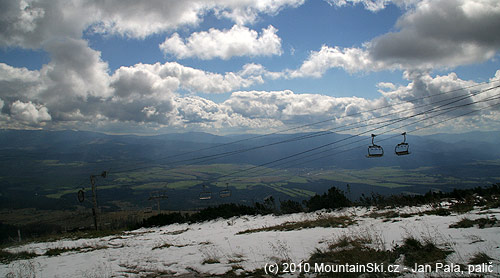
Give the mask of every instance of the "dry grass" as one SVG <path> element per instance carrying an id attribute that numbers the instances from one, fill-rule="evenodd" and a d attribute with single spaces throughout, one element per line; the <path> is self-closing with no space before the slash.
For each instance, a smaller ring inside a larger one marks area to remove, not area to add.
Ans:
<path id="1" fill-rule="evenodd" d="M 306 220 L 298 222 L 286 222 L 282 224 L 274 226 L 252 229 L 247 230 L 236 233 L 239 234 L 245 234 L 258 232 L 273 231 L 285 231 L 298 230 L 319 227 L 330 228 L 328 227 L 339 228 L 344 228 L 351 225 L 355 223 L 355 220 L 347 216 L 321 216 L 316 219 L 310 220 Z"/>
<path id="2" fill-rule="evenodd" d="M 311 264 L 348 265 L 364 265 L 376 263 L 385 265 L 392 264 L 403 264 L 412 268 L 415 263 L 422 264 L 433 264 L 439 262 L 445 262 L 447 256 L 453 252 L 446 248 L 439 247 L 431 241 L 421 241 L 412 237 L 404 238 L 402 245 L 396 245 L 390 250 L 385 249 L 383 242 L 368 233 L 364 234 L 356 235 L 351 234 L 342 236 L 338 238 L 325 249 L 317 249 L 311 256 L 308 262 Z M 320 273 L 317 277 L 360 277 L 361 273 Z M 391 273 L 376 273 L 375 277 L 386 277 L 391 276 Z M 366 277 L 372 277 L 373 273 L 365 273 Z"/>
<path id="3" fill-rule="evenodd" d="M 24 252 L 13 253 L 8 251 L 2 250 L 0 250 L 0 263 L 7 264 L 13 261 L 20 260 L 25 260 L 33 258 L 38 256 L 37 254 L 23 251 Z"/>
<path id="4" fill-rule="evenodd" d="M 369 263 L 375 263 L 384 264 L 393 263 L 396 258 L 394 253 L 389 250 L 384 250 L 380 243 L 380 241 L 369 235 L 360 235 L 356 236 L 350 235 L 343 235 L 337 239 L 325 249 L 317 249 L 311 256 L 308 262 L 311 264 L 316 264 L 343 265 L 347 264 L 354 265 L 356 264 L 365 265 Z M 362 273 L 319 273 L 317 277 L 359 277 Z M 383 273 L 376 273 L 381 277 L 385 277 Z"/>
<path id="5" fill-rule="evenodd" d="M 485 218 L 481 218 L 473 220 L 466 218 L 461 219 L 460 221 L 454 224 L 449 225 L 450 228 L 469 228 L 475 226 L 473 225 L 478 225 L 479 228 L 487 228 L 496 226 L 497 222 L 498 222 L 496 218 L 494 217 L 483 217 Z"/>
<path id="6" fill-rule="evenodd" d="M 485 253 L 483 252 L 477 252 L 470 258 L 469 263 L 470 264 L 472 265 L 477 264 L 487 264 L 493 261 L 493 258 L 492 258 Z"/>
<path id="7" fill-rule="evenodd" d="M 440 248 L 434 243 L 429 240 L 421 241 L 413 237 L 409 237 L 404 239 L 402 246 L 397 246 L 393 248 L 393 252 L 399 256 L 404 254 L 404 264 L 407 266 L 412 267 L 416 264 L 422 265 L 423 264 L 428 264 L 440 262 L 445 262 L 446 257 L 454 251 L 449 250 L 446 248 Z"/>

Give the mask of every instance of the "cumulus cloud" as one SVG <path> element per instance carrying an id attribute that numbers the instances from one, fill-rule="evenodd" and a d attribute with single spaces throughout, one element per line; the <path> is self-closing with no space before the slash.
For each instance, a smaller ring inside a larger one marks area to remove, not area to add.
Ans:
<path id="1" fill-rule="evenodd" d="M 11 116 L 11 120 L 18 120 L 25 123 L 40 124 L 48 120 L 47 116 L 50 112 L 50 120 L 57 122 L 64 121 L 81 121 L 86 117 L 91 118 L 96 115 L 97 107 L 104 100 L 110 97 L 111 91 L 107 64 L 101 60 L 99 52 L 89 48 L 86 41 L 75 39 L 67 38 L 53 41 L 45 46 L 51 53 L 51 61 L 39 70 L 29 70 L 25 68 L 17 68 L 1 63 L 0 64 L 0 97 L 5 102 L 4 113 Z"/>
<path id="2" fill-rule="evenodd" d="M 374 60 L 381 60 L 391 64 L 400 64 L 406 67 L 425 67 L 438 66 L 451 67 L 485 61 L 493 57 L 500 47 L 500 34 L 491 31 L 500 27 L 500 2 L 487 0 L 481 1 L 467 1 L 463 0 L 451 1 L 443 1 L 425 1 L 418 4 L 416 9 L 412 10 L 399 19 L 396 26 L 400 31 L 383 35 L 373 40 L 368 49 Z"/>
<path id="3" fill-rule="evenodd" d="M 271 15 L 275 15 L 288 6 L 294 8 L 303 4 L 306 0 L 263 0 L 253 1 L 249 0 L 237 1 L 227 1 L 221 0 L 214 9 L 218 15 L 231 19 L 238 24 L 253 23 L 257 19 L 258 15 L 262 13 Z"/>
<path id="4" fill-rule="evenodd" d="M 40 86 L 40 73 L 37 71 L 31 71 L 25 68 L 16 68 L 0 62 L 0 96 L 6 103 L 10 104 L 19 99 L 19 96 L 22 96 L 25 102 L 33 96 L 36 95 Z"/>
<path id="5" fill-rule="evenodd" d="M 160 33 L 164 31 L 176 29 L 180 26 L 191 25 L 195 25 L 202 21 L 202 17 L 209 12 L 213 12 L 216 16 L 227 18 L 240 25 L 254 22 L 257 18 L 259 14 L 275 14 L 286 7 L 296 7 L 303 4 L 305 0 L 277 0 L 237 1 L 217 0 L 219 1 L 205 0 L 167 1 L 158 0 L 146 1 L 129 1 L 114 0 L 110 1 L 93 1 L 90 6 L 95 10 L 98 15 L 92 26 L 94 31 L 102 33 L 115 33 L 136 38 L 142 38 L 155 33 Z"/>
<path id="6" fill-rule="evenodd" d="M 368 10 L 374 12 L 380 11 L 390 4 L 394 4 L 403 7 L 408 7 L 416 3 L 421 0 L 324 0 L 332 6 L 341 7 L 348 5 L 354 5 L 361 4 Z"/>
<path id="7" fill-rule="evenodd" d="M 83 40 L 64 40 L 51 45 L 49 49 L 57 49 L 51 62 L 38 71 L 16 68 L 0 63 L 0 83 L 2 87 L 0 97 L 5 104 L 3 110 L 10 120 L 33 124 L 41 124 L 49 120 L 56 126 L 60 125 L 86 123 L 90 125 L 116 121 L 134 123 L 138 125 L 142 123 L 151 123 L 159 125 L 176 125 L 194 122 L 194 108 L 179 100 L 179 90 L 193 94 L 198 92 L 209 93 L 225 93 L 263 82 L 263 76 L 269 74 L 262 65 L 252 64 L 245 65 L 240 72 L 221 74 L 203 71 L 173 62 L 150 64 L 137 64 L 133 66 L 120 68 L 110 75 L 107 70 L 107 64 L 101 61 L 100 53 L 89 48 Z M 228 121 L 235 123 L 225 114 Z M 187 100 L 196 100 L 193 96 Z M 50 119 L 45 116 L 50 115 Z"/>
<path id="8" fill-rule="evenodd" d="M 194 26 L 200 23 L 206 14 L 213 13 L 217 16 L 227 18 L 240 25 L 255 21 L 259 14 L 275 14 L 285 7 L 296 7 L 303 4 L 305 0 L 265 0 L 249 1 L 205 0 L 165 1 L 161 0 L 141 1 L 120 0 L 98 1 L 92 1 L 76 0 L 72 1 L 56 0 L 51 1 L 41 0 L 18 0 L 16 1 L 1 1 L 0 6 L 0 46 L 19 46 L 27 48 L 42 48 L 44 44 L 58 38 L 68 38 L 79 39 L 83 31 L 105 34 L 116 34 L 133 38 L 144 38 L 151 35 L 177 29 L 183 26 Z"/>
<path id="9" fill-rule="evenodd" d="M 336 123 L 349 122 L 345 115 L 382 107 L 392 103 L 433 95 L 475 84 L 461 79 L 455 74 L 434 77 L 424 69 L 450 67 L 483 61 L 492 58 L 500 47 L 498 34 L 490 31 L 498 29 L 499 7 L 498 1 L 441 1 L 390 1 L 408 9 L 395 26 L 395 31 L 376 38 L 359 47 L 345 48 L 324 46 L 318 51 L 313 51 L 299 69 L 272 73 L 260 64 L 249 63 L 236 72 L 216 73 L 185 66 L 175 62 L 136 65 L 120 68 L 111 74 L 100 52 L 92 49 L 81 37 L 83 30 L 140 38 L 190 24 L 198 24 L 204 14 L 213 12 L 216 16 L 229 18 L 237 24 L 230 30 L 211 30 L 194 34 L 183 40 L 177 35 L 179 48 L 174 49 L 175 35 L 166 39 L 163 47 L 176 56 L 225 59 L 240 55 L 278 55 L 282 52 L 280 40 L 272 26 L 262 30 L 260 34 L 241 25 L 255 20 L 260 13 L 275 14 L 285 7 L 302 5 L 303 1 L 295 0 L 227 1 L 190 0 L 186 1 L 87 1 L 30 1 L 5 1 L 0 4 L 0 46 L 43 47 L 51 56 L 51 61 L 39 70 L 16 68 L 0 62 L 0 124 L 4 127 L 28 126 L 32 127 L 75 128 L 96 129 L 110 127 L 115 131 L 127 132 L 146 128 L 157 129 L 167 127 L 214 129 L 267 129 L 331 119 Z M 404 85 L 379 83 L 380 97 L 370 100 L 356 97 L 338 98 L 316 94 L 300 94 L 289 91 L 242 91 L 250 86 L 263 83 L 266 79 L 309 77 L 320 77 L 331 67 L 339 67 L 351 73 L 392 69 L 403 69 L 409 84 Z M 498 110 L 490 109 L 469 117 L 462 118 L 448 125 L 454 128 L 478 125 L 489 127 L 499 119 Z M 194 46 L 208 47 L 200 42 L 220 43 L 238 35 L 247 39 L 247 43 L 234 49 L 223 43 L 216 50 L 206 49 L 207 56 L 198 53 Z M 369 10 L 377 11 L 380 7 L 388 5 L 389 1 L 346 1 L 332 1 L 340 6 L 344 3 L 363 3 Z M 403 116 L 418 111 L 417 105 L 429 104 L 440 97 L 428 97 L 418 102 L 402 105 L 407 110 L 396 116 Z M 226 101 L 218 103 L 194 95 L 200 93 L 232 93 Z M 387 110 L 361 114 L 351 121 L 374 118 Z M 500 92 L 493 90 L 479 96 L 473 96 L 463 101 L 470 102 Z M 468 109 L 484 107 L 485 104 L 477 104 Z"/>
<path id="10" fill-rule="evenodd" d="M 15 119 L 27 124 L 38 124 L 38 123 L 51 120 L 51 116 L 48 112 L 47 108 L 42 105 L 36 105 L 31 102 L 24 103 L 20 101 L 17 101 L 12 104 L 11 109 L 11 116 Z"/>
<path id="11" fill-rule="evenodd" d="M 238 75 L 251 79 L 255 81 L 255 83 L 260 83 L 264 82 L 263 78 L 261 77 L 265 77 L 271 79 L 276 79 L 281 78 L 285 75 L 281 72 L 273 72 L 269 71 L 263 66 L 259 64 L 251 63 L 244 65 L 241 71 L 238 72 Z"/>
<path id="12" fill-rule="evenodd" d="M 281 55 L 281 39 L 276 35 L 277 29 L 270 25 L 268 28 L 262 30 L 260 35 L 255 31 L 244 26 L 234 25 L 230 30 L 223 30 L 211 29 L 206 32 L 196 32 L 191 34 L 190 37 L 184 40 L 176 33 L 164 41 L 159 47 L 166 54 L 170 54 L 174 55 L 178 58 L 183 58 L 196 57 L 202 59 L 207 59 L 220 58 L 226 60 L 234 56 L 260 56 Z"/>
<path id="13" fill-rule="evenodd" d="M 316 94 L 297 94 L 289 90 L 282 91 L 239 91 L 232 93 L 229 99 L 221 103 L 217 103 L 195 96 L 181 97 L 175 98 L 178 114 L 176 125 L 186 128 L 194 127 L 213 131 L 219 129 L 223 130 L 244 131 L 255 129 L 278 129 L 290 124 L 302 124 L 329 119 L 333 120 L 325 125 L 330 127 L 337 117 L 339 122 L 347 122 L 341 117 L 355 109 L 366 109 L 380 106 L 383 102 L 378 101 L 373 102 L 360 98 L 353 97 L 343 98 L 338 98 Z M 323 126 L 317 126 L 313 128 L 320 128 Z"/>
<path id="14" fill-rule="evenodd" d="M 320 51 L 312 51 L 307 60 L 303 62 L 299 69 L 288 71 L 288 76 L 291 78 L 304 77 L 311 77 L 320 78 L 329 68 L 342 68 L 351 73 L 362 71 L 375 71 L 389 68 L 384 62 L 375 60 L 370 57 L 370 53 L 364 49 L 358 48 L 346 48 L 342 49 L 338 47 L 330 47 L 323 45 Z"/>
<path id="15" fill-rule="evenodd" d="M 239 131 L 246 131 L 250 129 L 275 128 L 283 126 L 282 120 L 270 117 L 266 118 L 247 117 L 235 111 L 229 103 L 221 103 L 219 104 L 209 100 L 194 96 L 192 97 L 180 97 L 176 99 L 178 112 L 178 125 L 188 129 L 193 127 L 200 128 L 204 130 Z"/>
<path id="16" fill-rule="evenodd" d="M 134 78 L 138 80 L 132 80 L 122 86 L 121 94 L 129 94 L 133 91 L 149 92 L 151 89 L 135 89 L 136 86 L 159 86 L 161 81 L 162 87 L 158 87 L 159 91 L 173 91 L 179 88 L 195 93 L 197 92 L 208 93 L 226 93 L 240 88 L 244 88 L 254 84 L 263 82 L 262 75 L 269 74 L 262 66 L 253 64 L 245 65 L 240 72 L 230 72 L 223 74 L 209 72 L 182 65 L 176 62 L 167 62 L 163 64 L 159 63 L 151 64 L 139 64 L 129 67 L 121 67 L 114 73 L 113 77 L 114 83 L 119 82 L 120 78 L 125 78 L 129 79 Z M 247 69 L 252 66 L 259 68 L 259 71 L 251 71 Z"/>
<path id="17" fill-rule="evenodd" d="M 500 88 L 489 89 L 496 86 L 500 83 L 483 84 L 461 79 L 454 73 L 433 76 L 427 71 L 405 71 L 404 76 L 409 82 L 405 85 L 386 83 L 379 84 L 381 95 L 375 99 L 369 99 L 354 97 L 334 97 L 317 94 L 297 94 L 289 90 L 268 92 L 264 91 L 242 91 L 234 92 L 229 99 L 222 103 L 224 110 L 233 115 L 240 115 L 247 119 L 276 120 L 284 125 L 295 124 L 307 124 L 332 119 L 324 124 L 310 127 L 312 129 L 329 128 L 344 124 L 355 123 L 362 120 L 372 124 L 389 118 L 376 118 L 390 113 L 394 119 L 405 117 L 433 109 L 444 112 L 440 109 L 458 105 L 471 104 L 448 112 L 438 117 L 428 119 L 417 124 L 404 128 L 410 130 L 442 121 L 451 117 L 457 117 L 454 121 L 449 121 L 437 126 L 435 131 L 463 132 L 471 128 L 483 127 L 493 129 L 500 118 L 500 107 L 491 105 L 500 104 L 498 99 L 485 102 L 480 102 L 486 99 L 496 97 L 500 94 Z M 383 129 L 388 130 L 437 114 L 437 113 L 428 113 Z M 441 108 L 441 106 L 459 98 L 464 98 L 459 102 Z M 458 117 L 473 110 L 475 112 L 464 117 Z M 492 81 L 500 76 L 499 70 Z M 345 116 L 356 114 L 353 118 Z M 358 132 L 366 129 L 351 131 Z M 374 125 L 367 128 L 377 127 Z M 469 89 L 462 88 L 473 87 Z"/>
<path id="18" fill-rule="evenodd" d="M 492 0 L 478 0 L 474 1 L 458 0 L 425 0 L 413 4 L 409 10 L 399 19 L 395 27 L 397 31 L 385 34 L 365 43 L 362 47 L 344 48 L 324 46 L 318 51 L 313 51 L 300 68 L 289 72 L 289 77 L 319 77 L 330 68 L 342 68 L 349 72 L 390 70 L 397 69 L 407 70 L 445 68 L 451 68 L 463 65 L 483 62 L 494 57 L 500 48 L 500 33 L 491 31 L 500 28 L 500 2 Z M 350 1 L 348 2 L 380 4 L 384 6 L 390 1 Z M 347 1 L 330 1 L 339 5 L 344 5 Z M 407 1 L 398 1 L 400 4 Z"/>
<path id="19" fill-rule="evenodd" d="M 95 19 L 89 9 L 87 9 L 82 1 L 72 1 L 56 0 L 52 1 L 34 0 L 29 1 L 21 0 L 16 1 L 2 1 L 0 4 L 0 46 L 17 46 L 36 49 L 41 48 L 48 42 L 52 40 L 67 37 L 76 39 L 81 37 L 82 32 L 88 25 L 90 20 Z"/>
<path id="20" fill-rule="evenodd" d="M 357 105 L 360 109 L 371 108 L 374 103 L 364 99 L 355 97 L 349 97 L 339 98 L 316 94 L 296 94 L 288 89 L 283 91 L 274 91 L 270 92 L 262 91 L 242 91 L 234 92 L 229 99 L 222 103 L 231 108 L 232 111 L 245 117 L 253 119 L 258 118 L 264 118 L 277 119 L 284 122 L 291 123 L 298 123 L 323 120 L 329 118 L 341 117 L 346 114 L 346 110 L 349 105 Z"/>
<path id="21" fill-rule="evenodd" d="M 411 115 L 435 108 L 440 110 L 454 106 L 467 105 L 450 111 L 441 116 L 423 122 L 420 126 L 423 126 L 442 121 L 444 119 L 452 117 L 458 117 L 455 120 L 438 125 L 435 130 L 439 131 L 439 128 L 443 128 L 450 132 L 464 132 L 471 129 L 478 129 L 479 127 L 492 129 L 494 125 L 500 118 L 500 99 L 486 100 L 500 96 L 500 89 L 496 87 L 500 84 L 495 77 L 500 77 L 500 69 L 490 81 L 491 83 L 486 83 L 482 84 L 471 81 L 460 79 L 454 72 L 443 76 L 438 75 L 433 77 L 426 71 L 405 71 L 404 77 L 411 82 L 403 86 L 396 86 L 395 84 L 387 83 L 379 87 L 383 97 L 394 103 L 405 103 L 399 107 L 402 112 L 397 115 L 400 117 Z M 450 105 L 443 106 L 454 100 L 462 99 Z M 469 112 L 475 112 L 464 117 L 459 116 Z M 425 116 L 431 116 L 431 113 L 426 113 Z M 483 118 L 484 115 L 488 115 L 488 118 Z"/>
<path id="22" fill-rule="evenodd" d="M 139 122 L 155 122 L 163 124 L 178 124 L 185 121 L 195 122 L 194 118 L 178 120 L 178 112 L 183 116 L 194 115 L 195 108 L 185 104 L 179 106 L 178 90 L 183 90 L 194 93 L 198 92 L 209 93 L 225 93 L 237 89 L 246 87 L 255 83 L 262 82 L 261 72 L 248 72 L 243 69 L 241 73 L 231 73 L 221 74 L 208 72 L 185 66 L 175 62 L 151 64 L 139 64 L 129 67 L 120 67 L 110 78 L 110 83 L 113 93 L 108 106 L 104 102 L 102 113 L 112 119 L 125 120 Z M 200 98 L 191 96 L 187 98 L 201 105 Z M 208 102 L 204 102 L 203 107 L 208 107 Z"/>
<path id="23" fill-rule="evenodd" d="M 215 132 L 242 132 L 253 129 L 264 130 L 279 129 L 289 125 L 297 125 L 332 119 L 323 125 L 311 126 L 311 130 L 364 120 L 369 120 L 384 114 L 397 112 L 393 117 L 402 117 L 423 111 L 422 105 L 429 109 L 439 104 L 433 102 L 458 95 L 466 95 L 467 91 L 457 89 L 479 84 L 472 81 L 463 80 L 453 73 L 441 76 L 433 76 L 427 71 L 405 71 L 404 78 L 410 81 L 405 85 L 379 83 L 380 97 L 371 100 L 357 97 L 334 97 L 317 94 L 299 94 L 288 90 L 278 91 L 233 91 L 248 83 L 258 82 L 267 71 L 260 65 L 248 64 L 239 72 L 232 74 L 245 82 L 233 83 L 233 77 L 186 67 L 174 62 L 150 64 L 139 64 L 118 69 L 112 76 L 102 72 L 105 68 L 94 65 L 78 69 L 84 72 L 89 69 L 99 71 L 108 78 L 100 85 L 105 93 L 79 88 L 80 78 L 66 79 L 70 83 L 56 82 L 60 70 L 66 69 L 76 75 L 78 71 L 66 63 L 60 64 L 55 60 L 39 71 L 31 71 L 0 64 L 0 83 L 5 86 L 0 95 L 3 105 L 0 121 L 4 127 L 21 126 L 63 128 L 83 127 L 95 130 L 104 129 L 122 132 L 169 129 L 194 129 Z M 500 117 L 499 109 L 486 109 L 480 113 L 451 122 L 445 127 L 456 130 L 480 124 L 485 127 L 492 126 Z M 226 101 L 219 103 L 194 95 L 180 95 L 179 90 L 199 90 L 200 79 L 204 90 L 214 92 L 233 92 Z M 470 96 L 461 103 L 468 103 L 499 94 L 500 90 L 496 89 L 476 96 Z M 473 105 L 456 111 L 445 116 L 456 115 L 474 109 L 485 108 L 492 102 Z M 90 51 L 86 59 L 94 58 L 98 53 Z M 406 104 L 373 110 L 401 102 Z M 352 117 L 344 117 L 364 111 L 372 111 Z M 488 84 L 474 88 L 479 89 L 488 88 Z M 492 79 L 500 78 L 500 70 Z M 91 80 L 104 78 L 90 76 Z M 74 46 L 80 42 L 70 42 Z"/>

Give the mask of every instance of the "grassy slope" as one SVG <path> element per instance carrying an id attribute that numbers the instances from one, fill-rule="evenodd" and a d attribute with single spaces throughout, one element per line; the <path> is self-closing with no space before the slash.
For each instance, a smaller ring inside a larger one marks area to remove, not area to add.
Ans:
<path id="1" fill-rule="evenodd" d="M 128 172 L 113 173 L 105 180 L 101 181 L 100 189 L 127 188 L 143 191 L 174 189 L 187 189 L 198 186 L 209 181 L 215 181 L 210 184 L 221 188 L 226 186 L 226 182 L 230 186 L 239 190 L 245 190 L 258 185 L 262 185 L 292 197 L 306 197 L 315 193 L 308 188 L 310 184 L 320 181 L 330 181 L 334 184 L 362 184 L 390 188 L 398 188 L 417 185 L 433 186 L 437 187 L 448 184 L 464 185 L 481 183 L 485 184 L 497 182 L 500 178 L 496 177 L 485 178 L 473 177 L 466 179 L 458 179 L 452 176 L 443 175 L 436 173 L 429 167 L 406 170 L 399 167 L 375 167 L 363 170 L 347 169 L 312 170 L 306 173 L 297 173 L 293 171 L 277 170 L 263 168 L 253 172 L 240 174 L 236 172 L 253 167 L 249 165 L 222 164 L 213 164 L 209 165 L 197 165 L 183 166 L 171 169 L 167 167 L 154 167 Z M 59 198 L 66 194 L 74 194 L 80 189 L 73 183 L 65 183 L 55 182 L 43 187 L 43 195 L 52 198 Z M 55 161 L 43 164 L 48 167 L 61 167 L 62 164 Z M 216 181 L 217 176 L 231 175 L 220 181 Z M 77 167 L 78 164 L 72 164 L 65 167 Z M 87 183 L 83 182 L 83 187 L 88 187 Z M 487 162 L 481 162 L 481 166 Z M 498 162 L 492 161 L 493 165 Z"/>

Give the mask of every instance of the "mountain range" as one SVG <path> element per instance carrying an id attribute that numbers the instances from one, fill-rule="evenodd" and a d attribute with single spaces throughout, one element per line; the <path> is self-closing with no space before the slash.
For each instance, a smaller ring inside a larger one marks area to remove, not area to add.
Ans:
<path id="1" fill-rule="evenodd" d="M 88 187 L 88 175 L 110 171 L 111 176 L 103 181 L 107 187 L 99 189 L 103 204 L 118 198 L 139 206 L 147 206 L 147 196 L 154 190 L 176 189 L 171 194 L 177 196 L 171 203 L 173 207 L 186 209 L 203 206 L 196 197 L 202 189 L 202 184 L 214 192 L 227 183 L 232 187 L 234 202 L 250 202 L 276 193 L 280 199 L 289 198 L 302 199 L 316 193 L 321 193 L 333 184 L 346 189 L 346 184 L 351 184 L 354 199 L 364 193 L 377 192 L 382 194 L 421 193 L 431 190 L 450 190 L 456 188 L 486 185 L 500 181 L 500 150 L 497 143 L 500 138 L 500 132 L 473 132 L 461 134 L 407 135 L 411 155 L 399 156 L 394 154 L 394 147 L 403 140 L 403 135 L 383 135 L 375 137 L 375 143 L 382 146 L 385 151 L 384 157 L 366 159 L 367 149 L 371 142 L 371 137 L 328 132 L 260 135 L 256 134 L 239 134 L 222 136 L 198 132 L 166 134 L 152 136 L 116 135 L 85 131 L 0 130 L 0 197 L 3 207 L 17 207 L 40 202 L 60 206 L 70 207 L 75 204 L 75 194 L 78 188 Z M 229 175 L 229 180 L 218 179 Z M 191 201 L 186 202 L 187 195 Z"/>

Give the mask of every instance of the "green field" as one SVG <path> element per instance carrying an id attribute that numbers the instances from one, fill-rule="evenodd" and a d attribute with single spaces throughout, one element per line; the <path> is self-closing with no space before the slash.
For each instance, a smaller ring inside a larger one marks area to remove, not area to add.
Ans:
<path id="1" fill-rule="evenodd" d="M 316 193 L 308 189 L 310 185 L 322 181 L 329 181 L 333 184 L 363 184 L 380 187 L 391 188 L 399 188 L 422 185 L 438 187 L 449 184 L 469 185 L 477 183 L 491 183 L 499 181 L 500 177 L 483 178 L 479 177 L 465 179 L 439 174 L 430 167 L 425 167 L 414 169 L 402 169 L 398 167 L 375 167 L 361 170 L 349 169 L 297 170 L 279 170 L 267 168 L 256 168 L 248 172 L 244 171 L 253 167 L 252 165 L 220 164 L 213 164 L 209 165 L 191 165 L 174 168 L 161 167 L 157 166 L 130 172 L 112 173 L 99 186 L 100 190 L 115 188 L 126 188 L 138 191 L 147 191 L 177 189 L 188 189 L 194 187 L 199 187 L 203 184 L 223 188 L 227 185 L 238 190 L 246 190 L 259 186 L 263 186 L 292 197 L 307 197 Z M 81 188 L 68 186 L 64 186 L 45 195 L 51 198 L 59 198 L 67 194 L 74 194 Z M 497 165 L 499 161 L 483 161 L 480 165 Z M 46 161 L 46 165 L 61 165 L 55 161 Z"/>
<path id="2" fill-rule="evenodd" d="M 275 169 L 246 164 L 219 164 L 170 166 L 137 162 L 134 170 L 127 171 L 134 163 L 133 161 L 101 160 L 94 163 L 87 163 L 76 160 L 68 161 L 32 159 L 27 159 L 4 164 L 0 181 L 2 185 L 0 196 L 5 202 L 3 208 L 19 208 L 34 207 L 50 209 L 57 209 L 63 204 L 66 210 L 78 205 L 88 206 L 88 204 L 79 204 L 76 197 L 78 190 L 84 188 L 86 192 L 91 192 L 89 174 L 97 175 L 113 166 L 106 178 L 98 177 L 97 183 L 100 204 L 112 210 L 147 207 L 152 206 L 148 199 L 153 191 L 162 191 L 174 197 L 167 202 L 171 207 L 194 208 L 208 204 L 199 202 L 198 197 L 204 186 L 214 194 L 215 202 L 240 202 L 248 204 L 269 195 L 276 195 L 281 201 L 290 198 L 298 201 L 306 199 L 317 193 L 322 193 L 332 186 L 345 188 L 348 183 L 352 186 L 354 199 L 362 193 L 379 192 L 414 192 L 419 188 L 452 190 L 450 189 L 493 184 L 500 182 L 500 175 L 496 174 L 500 165 L 500 160 L 483 160 L 460 165 L 403 169 L 398 166 L 388 167 L 375 167 L 363 169 L 329 168 L 303 168 Z M 232 192 L 231 200 L 218 198 L 218 193 L 227 186 Z"/>

